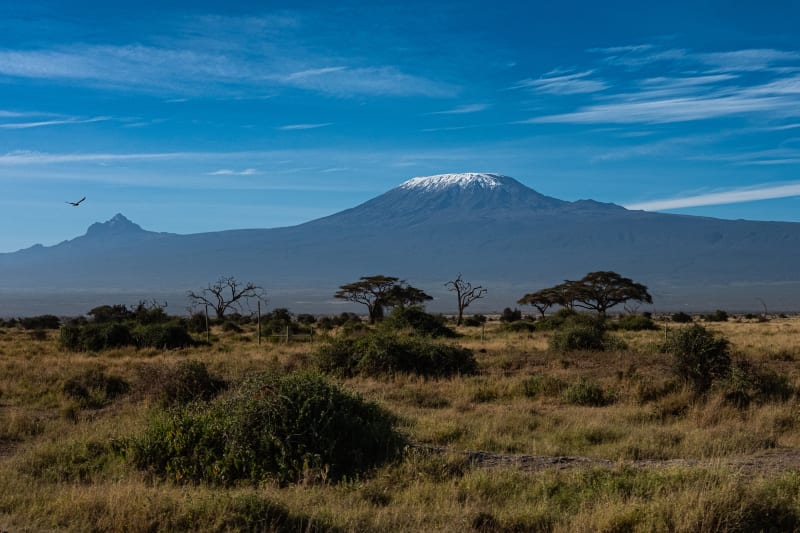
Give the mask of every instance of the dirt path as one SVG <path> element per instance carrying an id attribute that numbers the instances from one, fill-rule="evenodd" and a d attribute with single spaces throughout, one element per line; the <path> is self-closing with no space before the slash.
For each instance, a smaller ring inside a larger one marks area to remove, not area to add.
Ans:
<path id="1" fill-rule="evenodd" d="M 433 453 L 463 454 L 475 465 L 488 468 L 499 467 L 516 467 L 527 472 L 533 472 L 549 469 L 561 470 L 592 467 L 611 468 L 622 466 L 638 468 L 662 468 L 678 466 L 689 467 L 722 467 L 737 471 L 743 475 L 775 474 L 783 472 L 800 470 L 800 448 L 778 448 L 761 451 L 751 455 L 706 459 L 633 460 L 624 460 L 616 461 L 595 458 L 567 456 L 548 456 L 509 454 L 502 454 L 480 451 L 458 451 L 440 447 L 418 445 L 414 448 Z"/>

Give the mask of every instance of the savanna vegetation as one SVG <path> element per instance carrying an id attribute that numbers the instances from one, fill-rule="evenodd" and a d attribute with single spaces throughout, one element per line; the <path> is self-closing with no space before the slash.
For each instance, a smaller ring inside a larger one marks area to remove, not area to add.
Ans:
<path id="1" fill-rule="evenodd" d="M 265 315 L 262 337 L 275 331 L 315 329 L 315 335 L 258 340 L 258 327 L 251 318 L 228 312 L 213 320 L 207 337 L 204 315 L 183 320 L 167 316 L 158 305 L 102 306 L 83 320 L 53 324 L 53 317 L 2 323 L 0 336 L 0 530 L 19 531 L 702 531 L 792 531 L 800 528 L 800 318 L 653 317 L 634 314 L 610 316 L 605 302 L 586 314 L 566 309 L 532 318 L 510 308 L 502 317 L 464 317 L 463 326 L 401 300 L 378 295 L 371 325 L 350 314 L 319 318 L 277 309 Z M 147 341 L 146 328 L 168 327 L 181 331 Z M 185 334 L 191 341 L 172 347 L 162 340 Z"/>

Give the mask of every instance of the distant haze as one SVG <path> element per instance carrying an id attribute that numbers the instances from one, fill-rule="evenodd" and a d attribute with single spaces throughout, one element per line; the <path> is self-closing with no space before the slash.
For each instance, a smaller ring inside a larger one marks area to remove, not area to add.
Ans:
<path id="1" fill-rule="evenodd" d="M 231 275 L 266 287 L 272 307 L 286 307 L 295 312 L 333 313 L 364 310 L 332 299 L 337 287 L 365 275 L 382 274 L 397 276 L 435 296 L 428 308 L 448 313 L 455 310 L 454 296 L 443 287 L 460 272 L 465 279 L 488 288 L 487 298 L 474 303 L 468 312 L 490 312 L 513 306 L 521 295 L 596 270 L 614 270 L 648 286 L 655 303 L 640 310 L 762 310 L 762 300 L 770 310 L 794 310 L 800 290 L 800 223 L 737 221 L 629 210 L 617 205 L 586 200 L 568 202 L 540 194 L 510 177 L 488 173 L 466 173 L 415 178 L 363 204 L 330 216 L 288 228 L 235 230 L 185 235 L 147 231 L 120 214 L 105 222 L 93 224 L 84 235 L 51 247 L 36 246 L 14 253 L 0 254 L 0 315 L 11 316 L 50 312 L 64 315 L 83 314 L 95 305 L 154 299 L 168 302 L 170 314 L 184 314 L 188 302 L 184 292 L 201 288 L 221 276 Z"/>

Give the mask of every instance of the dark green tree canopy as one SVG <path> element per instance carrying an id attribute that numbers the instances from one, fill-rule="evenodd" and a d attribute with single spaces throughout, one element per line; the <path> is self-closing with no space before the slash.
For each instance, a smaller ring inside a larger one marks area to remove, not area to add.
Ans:
<path id="1" fill-rule="evenodd" d="M 543 318 L 547 310 L 551 307 L 557 305 L 566 305 L 561 291 L 555 287 L 551 287 L 527 294 L 516 302 L 521 305 L 531 305 L 539 311 Z"/>
<path id="2" fill-rule="evenodd" d="M 606 311 L 613 306 L 633 300 L 646 303 L 652 304 L 652 298 L 646 286 L 624 277 L 614 271 L 598 271 L 589 273 L 579 280 L 565 282 L 573 288 L 571 294 L 575 306 L 596 311 L 601 315 L 605 315 Z"/>
<path id="3" fill-rule="evenodd" d="M 379 275 L 363 276 L 358 281 L 340 286 L 340 290 L 335 293 L 334 297 L 362 304 L 367 307 L 371 324 L 383 319 L 385 307 L 401 307 L 419 304 L 433 298 L 421 290 L 409 285 L 404 281 L 396 277 Z"/>
<path id="4" fill-rule="evenodd" d="M 611 271 L 598 271 L 589 273 L 579 280 L 575 281 L 566 280 L 558 285 L 527 294 L 516 303 L 523 305 L 531 305 L 537 309 L 543 317 L 548 309 L 556 305 L 571 309 L 575 306 L 596 311 L 601 315 L 605 315 L 606 311 L 613 306 L 630 301 L 636 301 L 652 304 L 652 298 L 648 291 L 646 286 Z"/>

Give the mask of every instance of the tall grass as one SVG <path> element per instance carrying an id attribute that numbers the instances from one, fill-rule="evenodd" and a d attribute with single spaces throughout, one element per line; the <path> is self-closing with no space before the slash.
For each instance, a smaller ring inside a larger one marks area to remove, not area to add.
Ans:
<path id="1" fill-rule="evenodd" d="M 284 531 L 788 531 L 800 529 L 800 420 L 797 391 L 800 386 L 800 319 L 775 320 L 768 322 L 714 322 L 704 326 L 729 340 L 733 370 L 698 396 L 690 384 L 674 377 L 671 356 L 662 352 L 664 323 L 656 330 L 617 332 L 627 348 L 559 352 L 548 349 L 552 331 L 510 332 L 489 321 L 484 335 L 463 327 L 458 344 L 475 354 L 477 374 L 430 377 L 402 373 L 331 378 L 338 384 L 393 413 L 404 436 L 412 443 L 401 460 L 335 484 L 314 479 L 283 485 L 271 481 L 235 483 L 229 486 L 175 483 L 134 468 L 120 451 L 121 444 L 146 432 L 149 420 L 171 406 L 213 400 L 224 384 L 233 387 L 258 371 L 282 374 L 313 368 L 315 344 L 257 344 L 254 327 L 245 323 L 241 332 L 213 330 L 212 343 L 172 352 L 124 347 L 96 353 L 68 353 L 59 347 L 57 331 L 46 331 L 41 340 L 20 328 L 0 328 L 0 526 L 7 531 L 228 531 L 251 530 Z M 516 466 L 473 462 L 465 451 L 587 458 L 579 462 L 541 466 L 516 459 Z M 745 392 L 752 400 L 746 403 L 731 400 L 731 391 Z M 682 326 L 667 323 L 668 333 Z"/>

